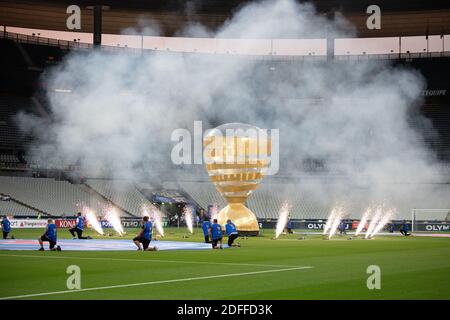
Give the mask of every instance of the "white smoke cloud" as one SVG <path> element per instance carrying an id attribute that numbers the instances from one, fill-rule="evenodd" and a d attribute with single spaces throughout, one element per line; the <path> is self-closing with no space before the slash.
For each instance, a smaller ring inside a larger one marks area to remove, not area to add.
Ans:
<path id="1" fill-rule="evenodd" d="M 245 122 L 264 128 L 280 128 L 281 169 L 289 172 L 300 171 L 302 160 L 309 158 L 326 159 L 327 165 L 337 167 L 344 176 L 348 177 L 348 185 L 362 185 L 366 190 L 367 198 L 398 198 L 413 197 L 416 191 L 410 184 L 407 196 L 390 182 L 439 182 L 439 175 L 434 166 L 435 159 L 407 122 L 408 114 L 421 103 L 420 94 L 426 85 L 423 77 L 417 71 L 393 66 L 387 62 L 312 62 L 278 63 L 250 58 L 221 55 L 191 55 L 172 53 L 153 53 L 135 54 L 92 52 L 71 54 L 58 66 L 46 73 L 52 119 L 50 123 L 28 115 L 19 116 L 22 126 L 35 132 L 40 139 L 34 153 L 52 166 L 78 162 L 84 172 L 105 173 L 138 179 L 141 169 L 151 174 L 157 174 L 155 167 L 169 163 L 171 147 L 170 133 L 178 127 L 192 129 L 193 120 L 203 120 L 204 128 L 230 122 Z M 327 33 L 337 37 L 354 37 L 354 28 L 338 13 L 332 21 L 318 14 L 311 4 L 299 4 L 292 0 L 254 2 L 243 7 L 215 33 L 199 25 L 189 25 L 178 33 L 182 35 L 199 36 L 209 35 L 218 38 L 324 38 Z M 319 183 L 313 187 L 319 195 L 332 188 L 334 198 L 347 193 L 347 185 L 328 186 Z M 54 88 L 72 89 L 71 94 L 55 93 Z M 150 28 L 153 32 L 158 28 L 151 24 Z"/>

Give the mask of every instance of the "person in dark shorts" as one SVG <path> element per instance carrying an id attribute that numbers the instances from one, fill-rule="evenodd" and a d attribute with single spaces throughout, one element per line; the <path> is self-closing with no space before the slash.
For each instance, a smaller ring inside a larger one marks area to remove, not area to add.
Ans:
<path id="1" fill-rule="evenodd" d="M 228 246 L 230 247 L 235 246 L 240 247 L 240 243 L 233 244 L 234 240 L 238 238 L 238 232 L 236 227 L 234 223 L 229 219 L 228 218 L 227 223 L 225 226 L 226 233 L 228 237 Z"/>
<path id="2" fill-rule="evenodd" d="M 9 232 L 10 234 L 11 228 L 11 224 L 7 216 L 4 216 L 1 222 L 3 235 L 3 239 L 7 239 Z"/>
<path id="3" fill-rule="evenodd" d="M 400 229 L 400 233 L 405 236 L 408 236 L 412 234 L 410 233 L 408 233 L 409 229 L 409 227 L 406 221 L 404 221 Z"/>
<path id="4" fill-rule="evenodd" d="M 342 234 L 346 234 L 346 223 L 342 220 L 339 224 L 338 229 L 341 235 Z"/>
<path id="5" fill-rule="evenodd" d="M 209 235 L 211 226 L 211 223 L 208 217 L 206 216 L 204 216 L 204 220 L 202 224 L 202 228 L 204 236 L 205 242 L 206 243 L 210 243 L 210 239 Z"/>
<path id="6" fill-rule="evenodd" d="M 222 228 L 220 224 L 219 225 L 217 219 L 214 219 L 212 224 L 211 227 L 212 248 L 215 249 L 223 249 L 222 242 L 222 236 L 223 238 L 222 232 Z"/>
<path id="7" fill-rule="evenodd" d="M 77 213 L 76 224 L 74 228 L 69 229 L 69 231 L 74 239 L 76 239 L 75 234 L 76 232 L 78 239 L 91 239 L 91 237 L 83 237 L 82 235 L 84 228 L 84 217 L 83 217 L 81 212 L 79 212 Z"/>
<path id="8" fill-rule="evenodd" d="M 144 216 L 143 219 L 143 224 L 142 229 L 138 235 L 133 239 L 133 241 L 138 248 L 138 251 L 144 250 L 145 251 L 157 251 L 157 247 L 149 247 L 152 237 L 152 222 L 150 221 L 148 216 Z M 141 246 L 142 243 L 142 248 Z"/>
<path id="9" fill-rule="evenodd" d="M 287 233 L 289 234 L 293 234 L 292 227 L 292 223 L 289 217 L 288 216 L 288 220 L 286 228 L 287 229 Z"/>
<path id="10" fill-rule="evenodd" d="M 49 247 L 51 251 L 61 251 L 61 247 L 60 246 L 56 246 L 57 242 L 57 229 L 52 219 L 48 219 L 48 223 L 46 229 L 44 233 L 38 240 L 40 247 L 39 251 L 44 251 L 43 242 L 49 242 Z"/>

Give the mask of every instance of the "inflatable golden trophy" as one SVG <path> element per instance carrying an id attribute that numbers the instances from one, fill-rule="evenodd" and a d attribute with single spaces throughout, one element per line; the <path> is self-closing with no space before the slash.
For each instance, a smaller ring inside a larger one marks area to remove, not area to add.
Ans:
<path id="1" fill-rule="evenodd" d="M 232 123 L 222 125 L 210 131 L 205 136 L 203 140 L 204 150 L 204 158 L 208 174 L 217 189 L 229 204 L 218 213 L 218 221 L 223 227 L 229 218 L 234 222 L 240 234 L 256 235 L 259 231 L 259 226 L 255 214 L 245 206 L 245 202 L 261 181 L 268 166 L 271 152 L 271 140 L 264 131 L 256 127 L 240 123 Z"/>

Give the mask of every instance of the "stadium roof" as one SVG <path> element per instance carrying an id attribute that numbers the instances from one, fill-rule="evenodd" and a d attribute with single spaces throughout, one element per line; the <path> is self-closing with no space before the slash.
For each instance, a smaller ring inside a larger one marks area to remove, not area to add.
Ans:
<path id="1" fill-rule="evenodd" d="M 86 0 L 78 1 L 74 0 L 66 1 L 39 0 L 35 1 L 18 1 L 0 0 L 0 25 L 40 29 L 66 31 L 67 6 L 74 4 L 80 5 L 82 12 L 82 32 L 92 32 L 93 26 L 92 11 L 87 7 L 95 3 L 100 3 L 110 8 L 103 15 L 103 33 L 117 34 L 125 28 L 137 26 L 138 21 L 154 21 L 159 25 L 163 36 L 172 36 L 189 22 L 198 22 L 214 30 L 221 25 L 241 6 L 251 1 L 225 0 L 184 1 L 178 0 Z M 379 0 L 375 3 L 382 9 L 382 30 L 368 30 L 366 26 L 367 15 L 366 8 L 374 2 L 370 0 L 312 0 L 319 12 L 326 13 L 338 10 L 348 19 L 356 25 L 359 37 L 423 36 L 427 33 L 431 35 L 450 34 L 450 6 L 448 0 L 423 1 L 419 0 Z"/>

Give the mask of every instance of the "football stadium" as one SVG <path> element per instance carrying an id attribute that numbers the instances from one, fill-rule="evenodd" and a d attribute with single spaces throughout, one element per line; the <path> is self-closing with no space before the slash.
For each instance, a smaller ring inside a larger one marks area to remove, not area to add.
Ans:
<path id="1" fill-rule="evenodd" d="M 0 300 L 450 300 L 450 7 L 446 1 L 430 1 L 264 0 L 122 1 L 118 0 L 78 1 L 0 1 L 0 210 L 2 233 L 0 244 Z M 210 312 L 185 306 L 178 314 L 208 316 Z M 252 309 L 233 309 L 233 314 L 250 315 Z"/>

